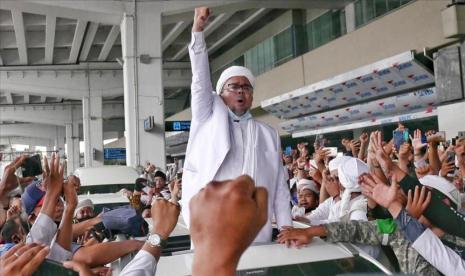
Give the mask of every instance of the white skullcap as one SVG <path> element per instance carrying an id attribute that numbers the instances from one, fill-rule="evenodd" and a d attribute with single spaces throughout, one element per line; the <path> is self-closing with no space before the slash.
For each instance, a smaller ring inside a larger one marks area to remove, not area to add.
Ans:
<path id="1" fill-rule="evenodd" d="M 446 196 L 453 202 L 457 205 L 458 208 L 461 208 L 461 198 L 460 193 L 456 187 L 450 182 L 446 179 L 440 176 L 436 175 L 427 175 L 420 179 L 419 180 L 422 185 L 433 188 L 437 190 Z"/>
<path id="2" fill-rule="evenodd" d="M 359 176 L 365 173 L 369 172 L 369 168 L 367 164 L 357 158 L 350 157 L 341 162 L 338 168 L 338 177 L 341 184 L 345 189 L 341 197 L 339 217 L 341 218 L 349 213 L 350 209 L 351 193 L 354 192 L 361 192 L 361 188 L 358 180 Z"/>
<path id="3" fill-rule="evenodd" d="M 299 192 L 305 189 L 308 189 L 316 193 L 317 194 L 319 194 L 319 190 L 317 186 L 314 181 L 306 179 L 300 179 L 298 183 L 297 188 Z"/>
<path id="4" fill-rule="evenodd" d="M 93 203 L 91 199 L 85 199 L 81 201 L 80 201 L 76 207 L 75 212 L 74 210 L 74 215 L 75 217 L 77 213 L 78 213 L 80 209 L 87 207 L 92 207 L 90 208 L 94 209 L 94 207 Z"/>
<path id="5" fill-rule="evenodd" d="M 338 169 L 339 165 L 344 161 L 349 159 L 352 157 L 344 156 L 338 156 L 340 157 L 336 157 L 329 162 L 328 167 L 330 172 Z"/>
<path id="6" fill-rule="evenodd" d="M 218 95 L 222 93 L 223 87 L 227 80 L 233 77 L 240 76 L 246 77 L 250 83 L 251 86 L 254 87 L 255 78 L 252 73 L 248 68 L 241 66 L 232 66 L 223 71 L 218 80 L 216 87 L 216 92 Z"/>

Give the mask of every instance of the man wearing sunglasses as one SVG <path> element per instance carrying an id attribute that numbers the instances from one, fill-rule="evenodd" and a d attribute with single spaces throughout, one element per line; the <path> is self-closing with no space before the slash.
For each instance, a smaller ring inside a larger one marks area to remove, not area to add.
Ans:
<path id="1" fill-rule="evenodd" d="M 211 11 L 207 8 L 196 8 L 192 30 L 192 41 L 189 47 L 192 72 L 191 98 L 192 120 L 183 173 L 183 189 L 182 193 L 183 217 L 189 225 L 189 210 L 188 205 L 191 198 L 210 181 L 222 181 L 232 179 L 245 174 L 253 178 L 257 186 L 261 186 L 268 190 L 268 220 L 254 242 L 270 242 L 272 237 L 272 231 L 271 220 L 274 216 L 279 228 L 292 225 L 289 191 L 285 180 L 280 151 L 281 147 L 278 132 L 268 125 L 253 119 L 250 110 L 252 104 L 255 78 L 248 68 L 240 66 L 232 66 L 223 71 L 216 85 L 216 92 L 212 93 L 213 89 L 210 77 L 207 48 L 203 32 Z"/>

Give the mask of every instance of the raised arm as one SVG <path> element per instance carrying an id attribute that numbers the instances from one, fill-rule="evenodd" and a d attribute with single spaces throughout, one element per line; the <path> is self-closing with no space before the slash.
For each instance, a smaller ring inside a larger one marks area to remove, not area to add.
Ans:
<path id="1" fill-rule="evenodd" d="M 192 30 L 192 39 L 189 47 L 189 53 L 191 64 L 192 73 L 191 98 L 192 120 L 200 122 L 207 120 L 212 113 L 213 97 L 212 91 L 213 91 L 212 85 L 210 77 L 210 73 L 206 43 L 204 37 L 203 31 L 209 16 L 210 11 L 207 7 L 195 8 L 194 20 Z"/>

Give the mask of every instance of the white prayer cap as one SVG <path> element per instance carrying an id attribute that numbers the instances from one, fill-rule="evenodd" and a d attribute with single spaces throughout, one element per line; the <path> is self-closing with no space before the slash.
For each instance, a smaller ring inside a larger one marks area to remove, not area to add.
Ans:
<path id="1" fill-rule="evenodd" d="M 233 77 L 240 76 L 246 77 L 250 83 L 251 86 L 254 87 L 255 78 L 252 73 L 248 68 L 241 66 L 232 66 L 223 71 L 218 80 L 216 87 L 216 92 L 218 95 L 222 93 L 223 87 L 227 80 Z"/>
<path id="2" fill-rule="evenodd" d="M 358 180 L 359 176 L 370 171 L 366 163 L 357 158 L 350 157 L 341 162 L 338 168 L 338 177 L 341 184 L 345 189 L 341 196 L 339 215 L 340 219 L 341 218 L 347 215 L 350 211 L 351 205 L 350 207 L 351 195 L 352 192 L 361 192 L 361 188 Z"/>
<path id="3" fill-rule="evenodd" d="M 305 189 L 308 189 L 316 193 L 317 194 L 319 194 L 319 190 L 317 186 L 314 181 L 306 179 L 301 179 L 300 181 L 299 179 L 298 185 L 297 187 L 299 192 Z"/>
<path id="4" fill-rule="evenodd" d="M 328 165 L 330 173 L 332 171 L 333 171 L 337 170 L 339 166 L 342 162 L 351 158 L 353 157 L 344 156 L 340 156 L 331 160 Z"/>
<path id="5" fill-rule="evenodd" d="M 422 185 L 433 188 L 437 190 L 446 196 L 453 202 L 457 205 L 458 208 L 461 208 L 461 198 L 460 193 L 456 187 L 450 182 L 446 179 L 440 176 L 436 175 L 427 175 L 420 179 L 419 180 Z"/>
<path id="6" fill-rule="evenodd" d="M 76 215 L 82 208 L 89 207 L 93 209 L 94 209 L 94 207 L 93 203 L 91 199 L 85 199 L 81 201 L 80 201 L 76 207 L 76 208 L 74 212 L 74 216 L 76 216 Z"/>
<path id="7" fill-rule="evenodd" d="M 339 180 L 342 185 L 346 190 L 350 190 L 352 192 L 360 192 L 361 190 L 358 181 L 359 176 L 370 171 L 366 163 L 357 158 L 348 157 L 339 164 L 338 171 L 338 176 Z"/>

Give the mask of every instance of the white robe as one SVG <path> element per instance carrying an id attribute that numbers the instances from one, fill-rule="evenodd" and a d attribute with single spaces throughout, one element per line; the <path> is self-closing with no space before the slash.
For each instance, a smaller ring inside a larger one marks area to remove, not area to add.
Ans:
<path id="1" fill-rule="evenodd" d="M 191 126 L 183 171 L 183 186 L 181 203 L 183 207 L 182 211 L 185 222 L 189 226 L 190 215 L 188 205 L 191 198 L 202 188 L 212 180 L 223 180 L 227 178 L 234 178 L 241 175 L 243 165 L 239 162 L 245 158 L 244 151 L 255 151 L 255 185 L 265 187 L 268 191 L 268 221 L 256 238 L 254 242 L 271 242 L 272 230 L 271 221 L 274 216 L 279 227 L 292 225 L 289 190 L 284 177 L 280 153 L 280 139 L 275 129 L 268 125 L 250 118 L 254 125 L 254 137 L 242 137 L 244 132 L 240 125 L 235 127 L 229 120 L 228 109 L 221 98 L 217 95 L 212 93 L 213 89 L 211 84 L 207 50 L 202 33 L 193 33 L 189 49 L 192 71 L 191 99 L 192 119 Z M 246 145 L 244 139 L 250 139 L 253 138 L 249 148 L 237 148 L 239 144 Z"/>

